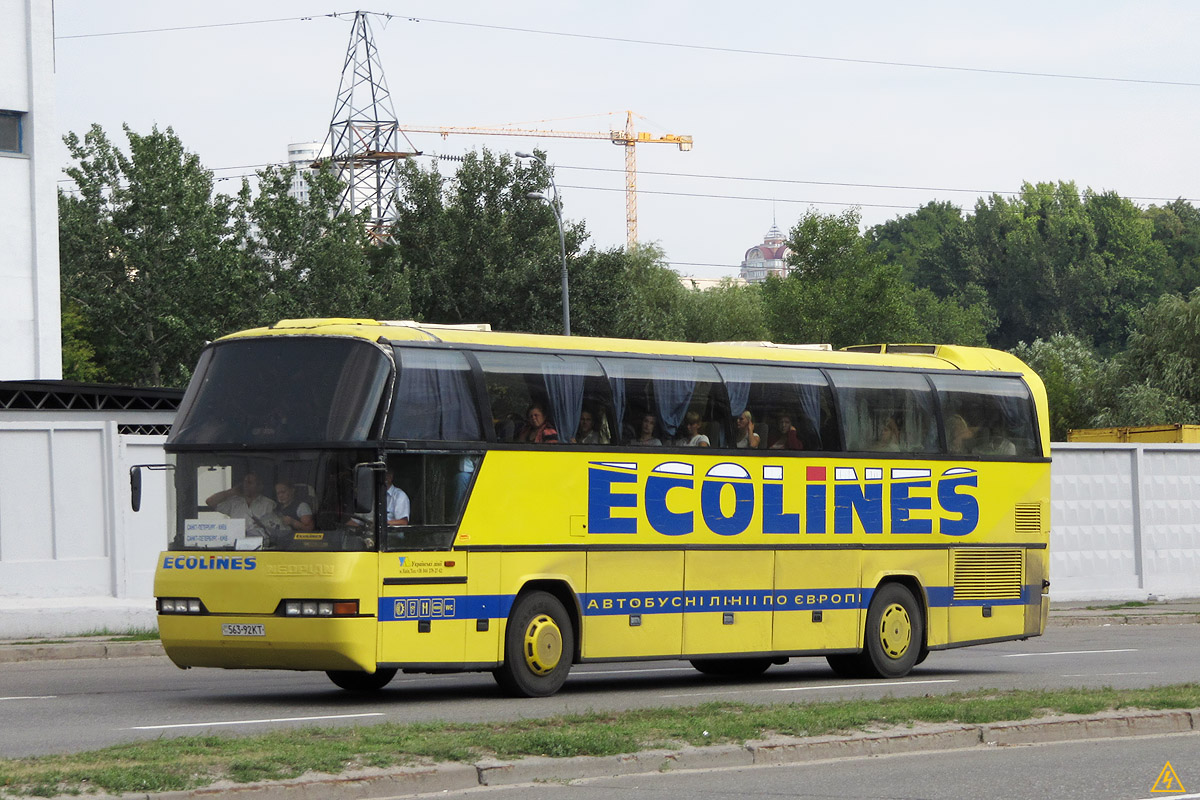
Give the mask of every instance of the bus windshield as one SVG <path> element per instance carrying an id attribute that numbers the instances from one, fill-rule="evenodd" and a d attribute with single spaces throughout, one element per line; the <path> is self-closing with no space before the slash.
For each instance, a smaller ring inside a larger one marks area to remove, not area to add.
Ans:
<path id="1" fill-rule="evenodd" d="M 371 438 L 392 366 L 384 352 L 371 343 L 343 338 L 274 337 L 253 339 L 236 339 L 215 344 L 204 352 L 181 407 L 168 445 L 236 445 L 241 446 L 362 442 Z"/>
<path id="2" fill-rule="evenodd" d="M 355 498 L 356 465 L 372 461 L 374 454 L 371 450 L 340 450 L 329 452 L 289 450 L 275 453 L 219 452 L 183 452 L 176 455 L 174 464 L 175 526 L 169 550 L 240 550 L 351 551 L 374 550 L 376 545 L 375 495 Z"/>

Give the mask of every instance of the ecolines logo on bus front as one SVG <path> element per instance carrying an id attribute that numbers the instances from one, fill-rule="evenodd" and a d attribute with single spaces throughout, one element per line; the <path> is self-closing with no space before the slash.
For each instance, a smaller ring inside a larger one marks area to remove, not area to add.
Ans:
<path id="1" fill-rule="evenodd" d="M 883 533 L 886 512 L 890 533 L 962 536 L 972 533 L 978 525 L 980 509 L 974 490 L 978 485 L 978 471 L 964 467 L 948 467 L 935 478 L 930 468 L 803 466 L 804 482 L 795 480 L 797 468 L 780 465 L 763 465 L 760 481 L 738 463 L 717 463 L 698 479 L 691 463 L 672 461 L 655 466 L 644 476 L 634 462 L 590 462 L 588 480 L 588 531 L 592 534 L 636 534 L 642 519 L 656 532 L 671 537 L 694 533 L 698 522 L 717 535 L 732 536 L 746 532 L 757 514 L 764 534 L 851 534 L 857 530 L 865 534 Z"/>
<path id="2" fill-rule="evenodd" d="M 205 557 L 181 556 L 165 556 L 162 563 L 162 569 L 191 570 L 254 570 L 257 565 L 255 556 L 236 557 L 210 556 Z"/>

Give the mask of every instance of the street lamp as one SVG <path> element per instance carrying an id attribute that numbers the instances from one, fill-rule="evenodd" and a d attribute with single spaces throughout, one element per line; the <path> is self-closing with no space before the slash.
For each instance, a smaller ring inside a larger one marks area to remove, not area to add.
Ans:
<path id="1" fill-rule="evenodd" d="M 527 199 L 546 201 L 553 213 L 557 224 L 560 241 L 561 263 L 562 305 L 563 325 L 564 335 L 571 336 L 568 279 L 564 232 L 560 208 L 559 194 L 554 179 L 553 173 L 542 158 L 534 154 L 521 152 L 516 152 L 515 156 L 520 159 L 531 159 L 537 161 L 545 168 L 549 176 L 553 195 L 548 198 L 544 193 L 532 192 L 526 194 Z"/>

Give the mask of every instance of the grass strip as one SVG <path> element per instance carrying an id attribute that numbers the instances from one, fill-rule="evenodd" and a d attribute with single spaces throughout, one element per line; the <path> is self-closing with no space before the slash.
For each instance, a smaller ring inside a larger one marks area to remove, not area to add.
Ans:
<path id="1" fill-rule="evenodd" d="M 690 708 L 657 708 L 488 723 L 382 724 L 356 727 L 291 729 L 246 737 L 194 736 L 120 745 L 85 753 L 0 760 L 0 797 L 48 796 L 94 792 L 155 792 L 203 787 L 221 779 L 243 782 L 292 778 L 307 772 L 337 774 L 350 769 L 539 755 L 553 757 L 618 755 L 644 749 L 743 742 L 772 735 L 811 736 L 858 731 L 881 726 L 904 726 L 920 722 L 976 724 L 1031 719 L 1058 714 L 1087 714 L 1120 709 L 1162 710 L 1200 708 L 1200 683 L 1147 689 L 1076 689 L 1053 691 L 978 691 L 947 695 L 771 705 L 713 702 Z"/>

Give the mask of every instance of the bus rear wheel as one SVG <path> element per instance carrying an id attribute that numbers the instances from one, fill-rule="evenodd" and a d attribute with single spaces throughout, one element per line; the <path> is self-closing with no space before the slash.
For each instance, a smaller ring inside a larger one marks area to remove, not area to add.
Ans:
<path id="1" fill-rule="evenodd" d="M 924 621 L 919 605 L 910 590 L 898 583 L 887 583 L 875 592 L 868 608 L 864 649 L 861 657 L 863 670 L 869 677 L 898 678 L 907 675 L 916 663 L 925 644 Z"/>
<path id="2" fill-rule="evenodd" d="M 360 693 L 370 693 L 380 690 L 392 680 L 398 671 L 393 668 L 378 669 L 373 673 L 331 670 L 326 672 L 327 675 L 334 684 L 345 690 Z"/>
<path id="3" fill-rule="evenodd" d="M 512 696 L 543 697 L 556 693 L 566 680 L 571 667 L 574 651 L 574 631 L 569 617 L 562 603 L 550 593 L 534 591 L 519 596 L 508 618 L 505 635 L 505 651 L 504 664 L 493 673 L 499 685 Z"/>
<path id="4" fill-rule="evenodd" d="M 774 661 L 770 658 L 720 658 L 716 659 L 706 659 L 690 660 L 691 665 L 698 671 L 709 676 L 735 678 L 751 678 L 759 676 L 767 670 Z"/>

